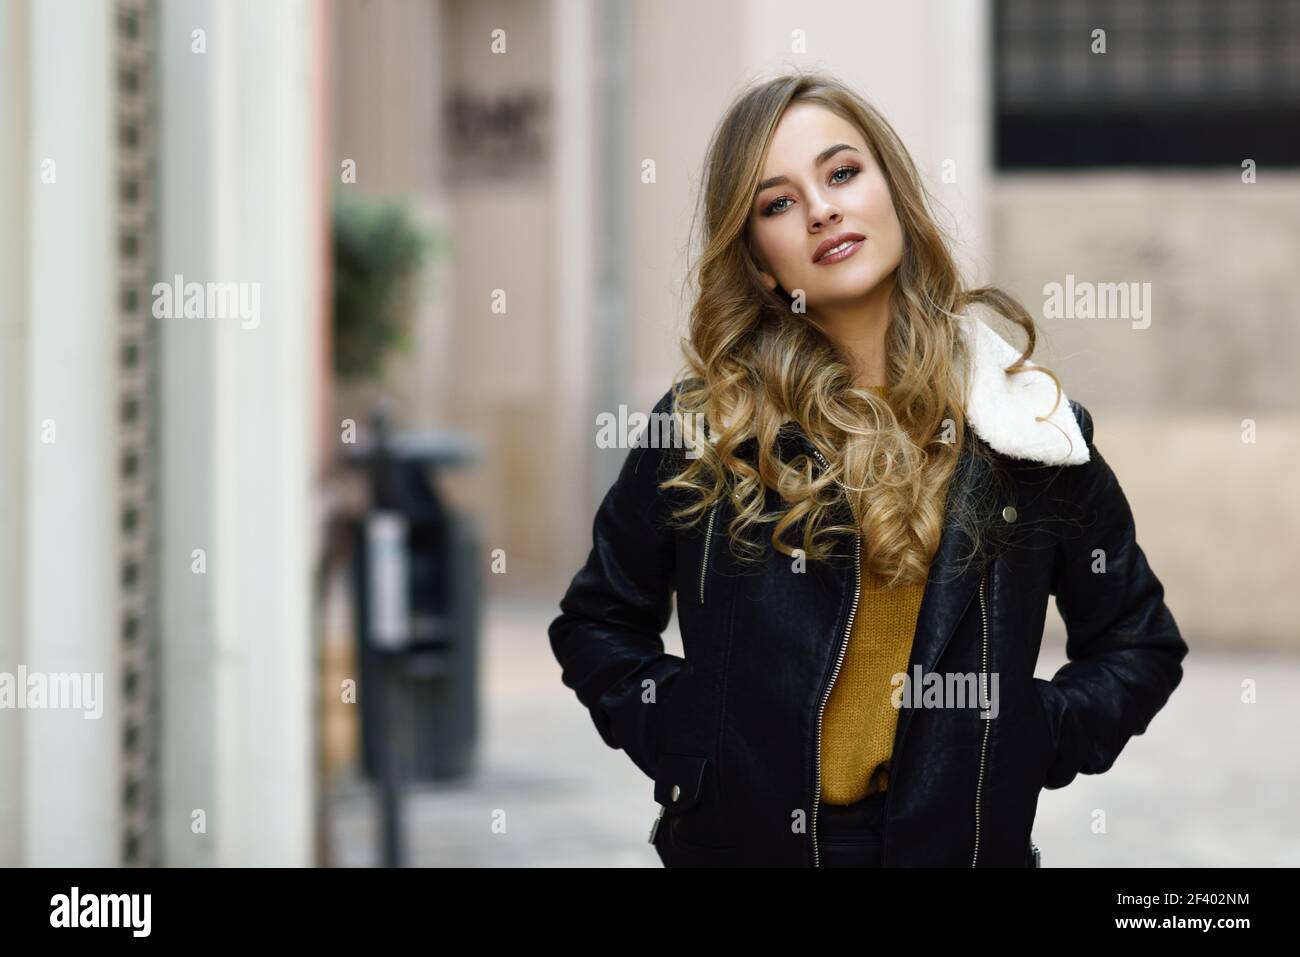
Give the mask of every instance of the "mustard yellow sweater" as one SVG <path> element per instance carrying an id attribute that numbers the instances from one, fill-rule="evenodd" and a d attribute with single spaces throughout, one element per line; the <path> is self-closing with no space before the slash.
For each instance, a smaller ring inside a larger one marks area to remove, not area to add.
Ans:
<path id="1" fill-rule="evenodd" d="M 887 788 L 889 765 L 899 712 L 892 706 L 893 675 L 907 671 L 921 601 L 924 593 L 924 583 L 887 589 L 884 580 L 868 571 L 864 544 L 862 559 L 862 586 L 847 649 L 823 714 L 821 757 L 822 801 L 828 804 L 849 804 Z M 885 386 L 874 389 L 884 395 Z"/>

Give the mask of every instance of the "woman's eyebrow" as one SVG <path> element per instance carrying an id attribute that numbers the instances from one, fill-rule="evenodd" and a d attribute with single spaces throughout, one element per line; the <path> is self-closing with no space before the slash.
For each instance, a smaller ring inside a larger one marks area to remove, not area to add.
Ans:
<path id="1" fill-rule="evenodd" d="M 817 167 L 842 150 L 853 150 L 857 152 L 856 148 L 848 144 L 841 143 L 830 146 L 815 157 L 813 165 Z M 762 181 L 758 186 L 757 192 L 760 192 L 770 187 L 788 182 L 788 178 L 782 174 Z"/>

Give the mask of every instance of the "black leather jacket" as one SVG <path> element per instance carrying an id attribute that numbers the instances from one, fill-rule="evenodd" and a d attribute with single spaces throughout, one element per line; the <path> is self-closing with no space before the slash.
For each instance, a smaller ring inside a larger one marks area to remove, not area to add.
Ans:
<path id="1" fill-rule="evenodd" d="M 1091 416 L 1082 405 L 1069 401 L 1091 454 L 1086 464 L 1045 465 L 991 452 L 991 464 L 965 447 L 949 493 L 946 523 L 922 601 L 908 671 L 996 675 L 997 717 L 984 719 L 980 707 L 901 707 L 893 749 L 884 820 L 883 866 L 1034 866 L 1031 831 L 1040 792 L 1110 768 L 1131 736 L 1142 733 L 1179 683 L 1187 647 L 1163 598 L 1163 588 L 1135 539 L 1133 515 L 1114 473 L 1094 447 Z M 720 501 L 709 520 L 683 533 L 663 522 L 673 498 L 656 485 L 682 464 L 682 449 L 634 446 L 595 516 L 593 549 L 564 596 L 548 634 L 566 686 L 574 690 L 609 746 L 622 749 L 652 779 L 660 816 L 651 826 L 651 841 L 667 866 L 730 865 L 820 866 L 817 823 L 821 719 L 856 611 L 860 565 L 858 543 L 845 534 L 834 558 L 793 573 L 791 559 L 768 546 L 762 565 L 741 564 L 727 544 L 731 502 Z M 1067 626 L 1067 662 L 1050 681 L 1033 677 L 1050 594 Z M 983 546 L 968 563 L 972 543 L 953 523 L 959 501 L 973 506 L 986 522 Z M 783 459 L 804 452 L 826 464 L 797 426 L 788 422 L 777 444 Z M 671 619 L 674 591 L 685 657 L 665 653 L 661 635 Z M 671 412 L 672 390 L 653 409 Z M 769 490 L 768 509 L 779 509 L 779 499 Z M 982 442 L 968 427 L 966 443 Z"/>

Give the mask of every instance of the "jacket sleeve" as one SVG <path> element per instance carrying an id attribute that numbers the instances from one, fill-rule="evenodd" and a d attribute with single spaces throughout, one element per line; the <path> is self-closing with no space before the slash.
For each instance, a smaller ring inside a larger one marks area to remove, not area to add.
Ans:
<path id="1" fill-rule="evenodd" d="M 1074 474 L 1066 489 L 1074 518 L 1055 551 L 1051 590 L 1066 627 L 1068 663 L 1059 669 L 1050 682 L 1035 678 L 1057 747 L 1043 786 L 1053 790 L 1069 784 L 1078 773 L 1099 774 L 1110 768 L 1131 736 L 1143 733 L 1182 679 L 1182 661 L 1189 650 L 1165 602 L 1163 588 L 1136 540 L 1134 517 L 1114 472 L 1094 446 L 1092 417 L 1083 405 L 1070 401 L 1089 449 L 1089 461 L 1070 470 Z"/>
<path id="2" fill-rule="evenodd" d="M 670 498 L 656 486 L 685 461 L 683 455 L 653 439 L 654 426 L 643 431 L 637 444 L 630 449 L 617 478 L 599 506 L 593 524 L 593 544 L 585 563 L 572 580 L 560 603 L 561 614 L 549 625 L 550 644 L 562 670 L 562 680 L 587 708 L 601 737 L 611 748 L 622 748 L 636 765 L 654 780 L 656 774 L 661 714 L 684 658 L 664 652 L 662 634 L 671 618 L 675 565 L 675 532 L 665 524 Z M 652 408 L 654 413 L 671 412 L 672 389 Z"/>

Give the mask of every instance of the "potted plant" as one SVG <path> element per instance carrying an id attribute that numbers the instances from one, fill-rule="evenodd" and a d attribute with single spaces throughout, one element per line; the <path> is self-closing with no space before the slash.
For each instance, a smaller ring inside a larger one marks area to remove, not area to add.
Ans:
<path id="1" fill-rule="evenodd" d="M 340 383 L 351 385 L 382 380 L 386 362 L 394 352 L 409 350 L 411 319 L 418 300 L 420 271 L 437 237 L 418 228 L 402 202 L 336 197 L 333 208 L 333 368 Z"/>

